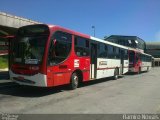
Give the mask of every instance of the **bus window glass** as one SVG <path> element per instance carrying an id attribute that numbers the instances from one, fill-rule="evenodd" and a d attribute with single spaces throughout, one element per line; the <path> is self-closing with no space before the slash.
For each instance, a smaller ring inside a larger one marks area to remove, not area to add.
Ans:
<path id="1" fill-rule="evenodd" d="M 57 32 L 53 35 L 51 39 L 51 43 L 49 51 L 49 65 L 53 65 L 58 64 L 65 60 L 68 56 L 71 50 L 72 36 L 72 35 L 58 31 L 59 32 Z"/>
<path id="2" fill-rule="evenodd" d="M 48 38 L 49 32 L 49 30 L 47 26 L 45 25 L 28 25 L 30 26 L 25 26 L 20 28 L 17 32 L 15 39 L 13 43 L 13 50 L 12 55 L 13 63 L 24 64 L 41 64 L 42 62 L 43 56 L 45 49 L 46 42 Z"/>
<path id="3" fill-rule="evenodd" d="M 14 62 L 13 60 L 14 63 L 29 64 L 40 64 L 42 61 L 42 57 L 44 53 L 45 46 L 46 40 L 47 42 L 47 37 L 45 36 L 31 37 L 32 36 L 28 37 L 17 37 L 13 44 L 14 44 L 13 53 Z"/>
<path id="4" fill-rule="evenodd" d="M 99 45 L 98 53 L 98 57 L 101 58 L 106 58 L 107 56 L 107 46 L 105 44 L 101 43 Z"/>
<path id="5" fill-rule="evenodd" d="M 120 58 L 120 54 L 119 51 L 120 51 L 118 47 L 116 47 L 115 50 L 115 54 L 117 59 Z"/>
<path id="6" fill-rule="evenodd" d="M 89 56 L 89 40 L 86 39 L 81 37 L 75 37 L 75 52 L 77 56 Z"/>
<path id="7" fill-rule="evenodd" d="M 109 45 L 108 46 L 108 58 L 114 58 L 113 46 Z"/>

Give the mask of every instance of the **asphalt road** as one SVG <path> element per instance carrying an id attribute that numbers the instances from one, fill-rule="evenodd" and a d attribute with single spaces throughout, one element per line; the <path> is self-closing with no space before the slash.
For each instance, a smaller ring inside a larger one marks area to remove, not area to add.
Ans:
<path id="1" fill-rule="evenodd" d="M 8 71 L 0 71 L 0 80 L 4 80 L 9 79 L 9 75 Z"/>
<path id="2" fill-rule="evenodd" d="M 160 113 L 160 68 L 154 68 L 149 72 L 143 73 L 138 75 L 134 74 L 129 74 L 124 77 L 117 80 L 112 80 L 111 78 L 103 79 L 98 80 L 83 84 L 82 86 L 75 90 L 68 90 L 65 86 L 54 88 L 44 89 L 46 88 L 40 88 L 20 86 L 16 84 L 12 84 L 4 86 L 0 85 L 0 113 L 32 113 L 30 114 L 37 113 L 46 113 L 44 114 L 52 113 L 56 114 L 57 113 L 64 114 L 69 113 L 88 114 L 97 113 L 95 114 L 126 113 Z"/>

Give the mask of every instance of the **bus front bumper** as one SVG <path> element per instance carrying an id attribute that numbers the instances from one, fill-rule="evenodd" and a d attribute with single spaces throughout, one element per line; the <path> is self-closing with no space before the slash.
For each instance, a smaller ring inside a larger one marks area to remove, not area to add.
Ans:
<path id="1" fill-rule="evenodd" d="M 14 82 L 15 82 L 21 85 L 35 86 L 42 87 L 47 87 L 47 80 L 46 77 L 47 79 L 46 75 L 39 73 L 32 76 L 23 75 L 19 74 L 17 74 L 13 73 L 10 69 L 9 73 L 10 75 L 10 79 Z"/>

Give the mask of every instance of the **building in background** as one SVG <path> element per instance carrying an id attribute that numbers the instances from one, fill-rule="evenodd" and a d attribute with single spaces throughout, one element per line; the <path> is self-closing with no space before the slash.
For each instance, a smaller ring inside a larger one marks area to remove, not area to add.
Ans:
<path id="1" fill-rule="evenodd" d="M 150 54 L 154 57 L 153 60 L 153 66 L 160 66 L 160 42 L 146 42 L 146 48 L 145 52 L 148 54 Z"/>
<path id="2" fill-rule="evenodd" d="M 122 45 L 127 46 L 133 48 L 139 49 L 143 51 L 147 48 L 146 47 L 145 41 L 140 38 L 136 36 L 128 36 L 116 35 L 112 35 L 104 39 L 107 41 L 108 41 Z"/>
<path id="3" fill-rule="evenodd" d="M 8 58 L 11 56 L 7 54 L 9 53 L 10 42 L 9 42 L 14 35 L 15 35 L 18 28 L 26 25 L 36 24 L 40 24 L 40 22 L 35 21 L 21 17 L 20 17 L 13 15 L 3 12 L 0 11 L 0 54 L 1 62 L 3 57 L 4 58 L 5 58 L 8 59 L 5 61 L 3 60 L 5 63 L 8 62 L 9 66 L 8 67 L 10 66 L 10 62 L 8 61 L 9 60 Z M 1 69 L 1 65 L 0 67 Z"/>
<path id="4" fill-rule="evenodd" d="M 153 56 L 153 66 L 160 66 L 160 42 L 146 42 L 140 38 L 136 36 L 130 36 L 116 35 L 112 35 L 108 37 L 105 37 L 104 40 L 105 40 L 119 44 L 130 47 L 138 49 L 143 51 L 144 52 Z"/>
<path id="5" fill-rule="evenodd" d="M 40 24 L 40 22 L 29 20 L 31 19 L 22 18 L 24 17 L 19 17 L 14 15 L 8 14 L 4 12 L 0 12 L 0 56 L 3 55 L 9 54 L 8 53 L 8 44 L 9 46 L 8 40 L 9 36 L 11 36 L 15 35 L 15 34 L 17 30 L 17 28 L 27 25 L 34 24 Z"/>

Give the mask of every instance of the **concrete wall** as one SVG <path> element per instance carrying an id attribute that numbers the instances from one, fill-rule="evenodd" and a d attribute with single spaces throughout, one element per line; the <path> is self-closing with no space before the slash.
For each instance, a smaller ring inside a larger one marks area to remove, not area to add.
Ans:
<path id="1" fill-rule="evenodd" d="M 160 42 L 146 42 L 146 48 L 145 52 L 152 55 L 154 57 L 153 62 L 154 63 L 152 63 L 154 67 L 156 67 L 160 66 Z"/>
<path id="2" fill-rule="evenodd" d="M 16 16 L 11 15 L 3 12 L 0 12 L 0 25 L 3 26 L 9 27 L 18 28 L 22 26 L 33 24 L 40 24 L 40 22 L 38 22 L 27 19 Z"/>
<path id="3" fill-rule="evenodd" d="M 27 25 L 34 24 L 40 24 L 40 22 L 33 21 L 31 20 L 16 16 L 12 15 L 2 12 L 0 12 L 0 42 L 5 42 L 8 40 L 5 37 L 9 35 L 15 35 L 15 34 L 17 30 L 17 28 Z M 4 46 L 0 45 L 0 55 L 3 55 L 8 53 L 8 51 L 6 47 L 7 46 L 2 45 Z"/>

